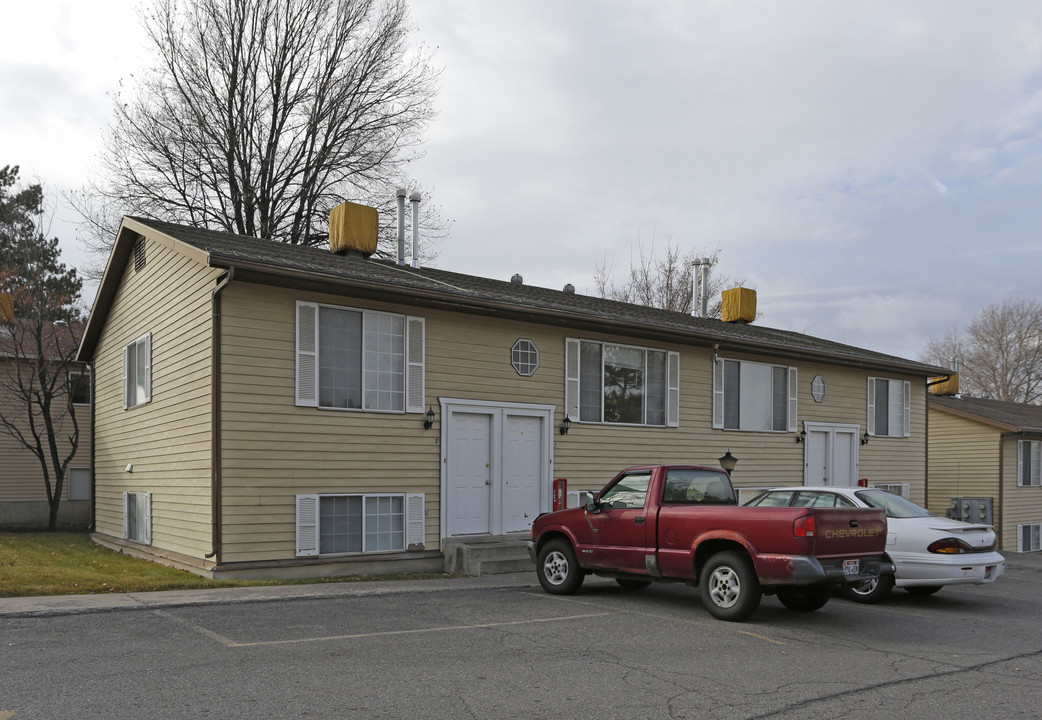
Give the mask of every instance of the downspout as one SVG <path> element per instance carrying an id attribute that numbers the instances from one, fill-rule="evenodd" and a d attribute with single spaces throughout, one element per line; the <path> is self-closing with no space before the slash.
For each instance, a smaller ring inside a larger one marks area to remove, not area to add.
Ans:
<path id="1" fill-rule="evenodd" d="M 215 565 L 220 565 L 222 545 L 221 536 L 222 495 L 221 408 L 221 337 L 221 291 L 234 279 L 234 267 L 229 267 L 212 292 L 212 328 L 213 346 L 211 356 L 212 367 L 211 374 L 211 503 L 212 523 L 211 552 L 205 555 L 206 559 L 215 558 Z"/>
<path id="2" fill-rule="evenodd" d="M 91 424 L 90 435 L 91 448 L 90 453 L 91 491 L 91 496 L 90 521 L 88 527 L 88 532 L 96 532 L 96 478 L 95 449 L 96 445 L 95 438 L 95 419 L 95 381 L 94 364 L 91 362 L 86 364 L 90 372 L 90 420 Z"/>
<path id="3" fill-rule="evenodd" d="M 955 373 L 949 373 L 949 374 L 926 383 L 925 430 L 924 445 L 925 443 L 925 466 L 924 489 L 926 506 L 930 506 L 929 481 L 929 405 L 930 387 L 949 381 Z"/>
<path id="4" fill-rule="evenodd" d="M 999 437 L 999 472 L 998 495 L 998 507 L 993 506 L 993 515 L 992 519 L 994 527 L 1000 530 L 996 533 L 998 550 L 1004 550 L 1003 536 L 1005 531 L 1004 522 L 1005 495 L 1004 458 L 1004 448 L 1007 441 L 1014 438 L 1018 439 L 1023 437 L 1023 431 L 1003 432 Z M 1015 538 L 1015 542 L 1020 540 Z"/>

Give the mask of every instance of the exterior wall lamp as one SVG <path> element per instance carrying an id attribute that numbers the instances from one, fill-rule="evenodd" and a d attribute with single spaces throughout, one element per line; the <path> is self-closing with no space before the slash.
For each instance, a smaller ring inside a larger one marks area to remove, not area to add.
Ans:
<path id="1" fill-rule="evenodd" d="M 860 443 L 862 446 L 867 445 L 870 439 L 870 436 L 867 430 L 866 430 L 860 439 Z"/>
<path id="2" fill-rule="evenodd" d="M 425 430 L 429 430 L 433 425 L 435 418 L 435 413 L 430 405 L 429 408 L 425 415 L 424 428 Z"/>
<path id="3" fill-rule="evenodd" d="M 728 449 L 724 456 L 720 457 L 719 460 L 720 467 L 726 471 L 729 477 L 736 466 L 738 459 L 733 456 Z"/>
<path id="4" fill-rule="evenodd" d="M 565 416 L 562 422 L 560 429 L 560 435 L 567 435 L 569 431 L 571 425 L 571 421 L 569 417 Z"/>
<path id="5" fill-rule="evenodd" d="M 807 433 L 803 429 L 795 438 L 795 443 L 802 443 L 805 441 Z"/>

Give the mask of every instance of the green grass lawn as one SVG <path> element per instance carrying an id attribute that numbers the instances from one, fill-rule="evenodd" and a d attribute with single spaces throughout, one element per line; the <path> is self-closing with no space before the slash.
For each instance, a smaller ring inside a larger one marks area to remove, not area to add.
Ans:
<path id="1" fill-rule="evenodd" d="M 257 580 L 215 581 L 188 572 L 121 554 L 94 544 L 84 533 L 0 533 L 0 597 L 110 593 L 226 587 L 390 579 L 449 577 L 441 574 L 423 574 L 384 576 L 353 575 L 345 577 L 287 581 Z"/>

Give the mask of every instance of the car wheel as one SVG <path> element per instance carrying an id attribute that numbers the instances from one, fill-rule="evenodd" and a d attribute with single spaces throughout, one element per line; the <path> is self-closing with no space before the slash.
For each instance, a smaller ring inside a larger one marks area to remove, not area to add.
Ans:
<path id="1" fill-rule="evenodd" d="M 702 603 L 710 614 L 719 619 L 727 621 L 741 621 L 749 617 L 760 604 L 762 593 L 756 574 L 749 560 L 744 554 L 734 551 L 724 551 L 713 555 L 702 569 L 699 586 Z"/>
<path id="2" fill-rule="evenodd" d="M 626 578 L 616 578 L 617 584 L 623 588 L 633 590 L 642 589 L 651 585 L 651 581 L 630 579 Z"/>
<path id="3" fill-rule="evenodd" d="M 782 588 L 777 591 L 778 598 L 784 606 L 791 610 L 802 612 L 813 612 L 824 606 L 828 601 L 832 593 L 832 588 L 828 586 L 802 586 L 798 587 L 788 587 Z"/>
<path id="4" fill-rule="evenodd" d="M 894 585 L 894 579 L 892 575 L 886 574 L 873 579 L 849 585 L 844 586 L 841 591 L 844 597 L 854 602 L 866 604 L 873 604 L 881 602 L 886 599 Z"/>
<path id="5" fill-rule="evenodd" d="M 926 596 L 931 595 L 941 590 L 941 586 L 909 586 L 904 589 L 911 594 L 919 596 Z"/>
<path id="6" fill-rule="evenodd" d="M 576 562 L 575 555 L 570 543 L 565 540 L 556 539 L 547 543 L 540 551 L 538 556 L 537 573 L 540 584 L 546 592 L 559 595 L 566 595 L 575 593 L 581 585 L 585 576 L 583 572 Z"/>

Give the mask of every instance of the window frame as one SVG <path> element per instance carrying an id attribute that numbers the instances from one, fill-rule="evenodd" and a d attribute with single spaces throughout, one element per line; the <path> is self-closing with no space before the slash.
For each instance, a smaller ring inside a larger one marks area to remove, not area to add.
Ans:
<path id="1" fill-rule="evenodd" d="M 1042 441 L 1034 440 L 1018 440 L 1017 447 L 1017 487 L 1042 487 Z M 1027 473 L 1028 477 L 1024 478 Z"/>
<path id="2" fill-rule="evenodd" d="M 905 438 L 910 437 L 911 398 L 910 381 L 871 375 L 867 380 L 867 431 L 870 437 L 883 438 Z M 876 396 L 877 386 L 879 381 L 888 382 L 887 403 L 887 434 L 878 433 L 877 421 L 878 411 Z M 902 401 L 900 417 L 903 427 L 896 434 L 891 427 L 891 419 L 895 417 L 890 407 L 893 396 L 891 383 L 900 383 Z"/>
<path id="3" fill-rule="evenodd" d="M 93 391 L 91 379 L 91 373 L 88 371 L 70 371 L 67 376 L 67 380 L 69 389 L 69 398 L 70 404 L 78 406 L 90 406 L 93 398 Z M 75 389 L 77 382 L 81 382 L 85 377 L 86 381 L 86 386 L 87 402 L 77 402 L 76 395 Z"/>
<path id="4" fill-rule="evenodd" d="M 124 491 L 123 496 L 123 538 L 129 541 L 147 545 L 152 545 L 152 494 L 148 492 L 134 491 Z M 131 535 L 132 528 L 131 515 L 132 511 L 142 513 L 132 525 L 140 532 Z"/>
<path id="5" fill-rule="evenodd" d="M 90 467 L 81 467 L 71 467 L 67 468 L 65 481 L 67 498 L 70 501 L 88 501 L 92 499 L 92 473 Z M 85 496 L 80 496 L 82 493 L 77 493 L 74 497 L 73 488 L 73 474 L 78 472 L 87 473 L 86 482 L 87 484 Z"/>
<path id="6" fill-rule="evenodd" d="M 329 411 L 399 414 L 425 413 L 425 318 L 390 312 L 318 302 L 296 301 L 295 364 L 295 405 Z M 320 313 L 322 308 L 359 313 L 361 317 L 360 345 L 361 361 L 361 408 L 321 405 L 320 355 L 322 347 Z M 367 319 L 380 317 L 398 318 L 402 320 L 403 355 L 402 360 L 402 408 L 398 409 L 366 408 L 366 394 L 375 389 L 366 387 L 366 349 Z"/>
<path id="7" fill-rule="evenodd" d="M 317 557 L 352 556 L 399 553 L 423 548 L 425 541 L 425 497 L 423 493 L 394 492 L 374 492 L 370 493 L 345 492 L 341 493 L 321 493 L 296 495 L 296 555 Z M 361 498 L 361 537 L 362 551 L 321 552 L 321 501 L 325 498 L 342 498 Z M 366 501 L 381 498 L 401 498 L 403 518 L 402 537 L 402 548 L 366 550 Z"/>
<path id="8" fill-rule="evenodd" d="M 632 427 L 666 428 L 679 426 L 679 375 L 680 353 L 666 349 L 615 342 L 577 338 L 566 338 L 565 361 L 565 396 L 566 414 L 570 421 L 591 424 Z M 605 384 L 606 347 L 640 351 L 643 356 L 641 393 L 641 422 L 618 422 L 606 419 Z M 649 397 L 649 353 L 662 354 L 664 361 L 660 380 L 662 387 L 662 423 L 648 423 Z M 582 361 L 584 346 L 589 349 L 596 348 L 599 354 L 599 383 L 596 388 L 590 386 L 591 381 L 586 378 Z M 597 395 L 599 406 L 599 419 L 582 418 L 582 397 Z"/>
<path id="9" fill-rule="evenodd" d="M 152 398 L 152 334 L 149 332 L 123 347 L 123 380 L 122 385 L 124 410 L 132 409 L 150 403 Z M 138 361 L 142 353 L 144 354 L 145 383 L 142 387 L 137 381 L 138 370 L 141 366 Z M 139 400 L 137 391 L 140 386 L 142 396 Z M 133 398 L 131 396 L 131 389 L 134 389 Z"/>
<path id="10" fill-rule="evenodd" d="M 1017 525 L 1017 552 L 1036 552 L 1042 549 L 1042 523 L 1026 523 Z M 1028 540 L 1026 548 L 1025 546 L 1025 538 Z"/>
<path id="11" fill-rule="evenodd" d="M 712 428 L 736 432 L 794 433 L 798 430 L 798 367 L 776 363 L 764 362 L 716 356 L 713 362 L 713 399 Z M 743 427 L 741 410 L 742 402 L 741 378 L 743 365 L 756 366 L 770 369 L 772 382 L 769 403 L 771 414 L 771 428 Z M 737 426 L 728 426 L 728 388 L 731 383 L 727 382 L 728 368 L 727 362 L 738 365 L 738 395 L 737 400 L 739 409 Z M 775 405 L 776 401 L 774 383 L 777 370 L 782 370 L 786 385 L 782 394 L 785 407 L 785 418 L 781 428 L 775 427 Z"/>

